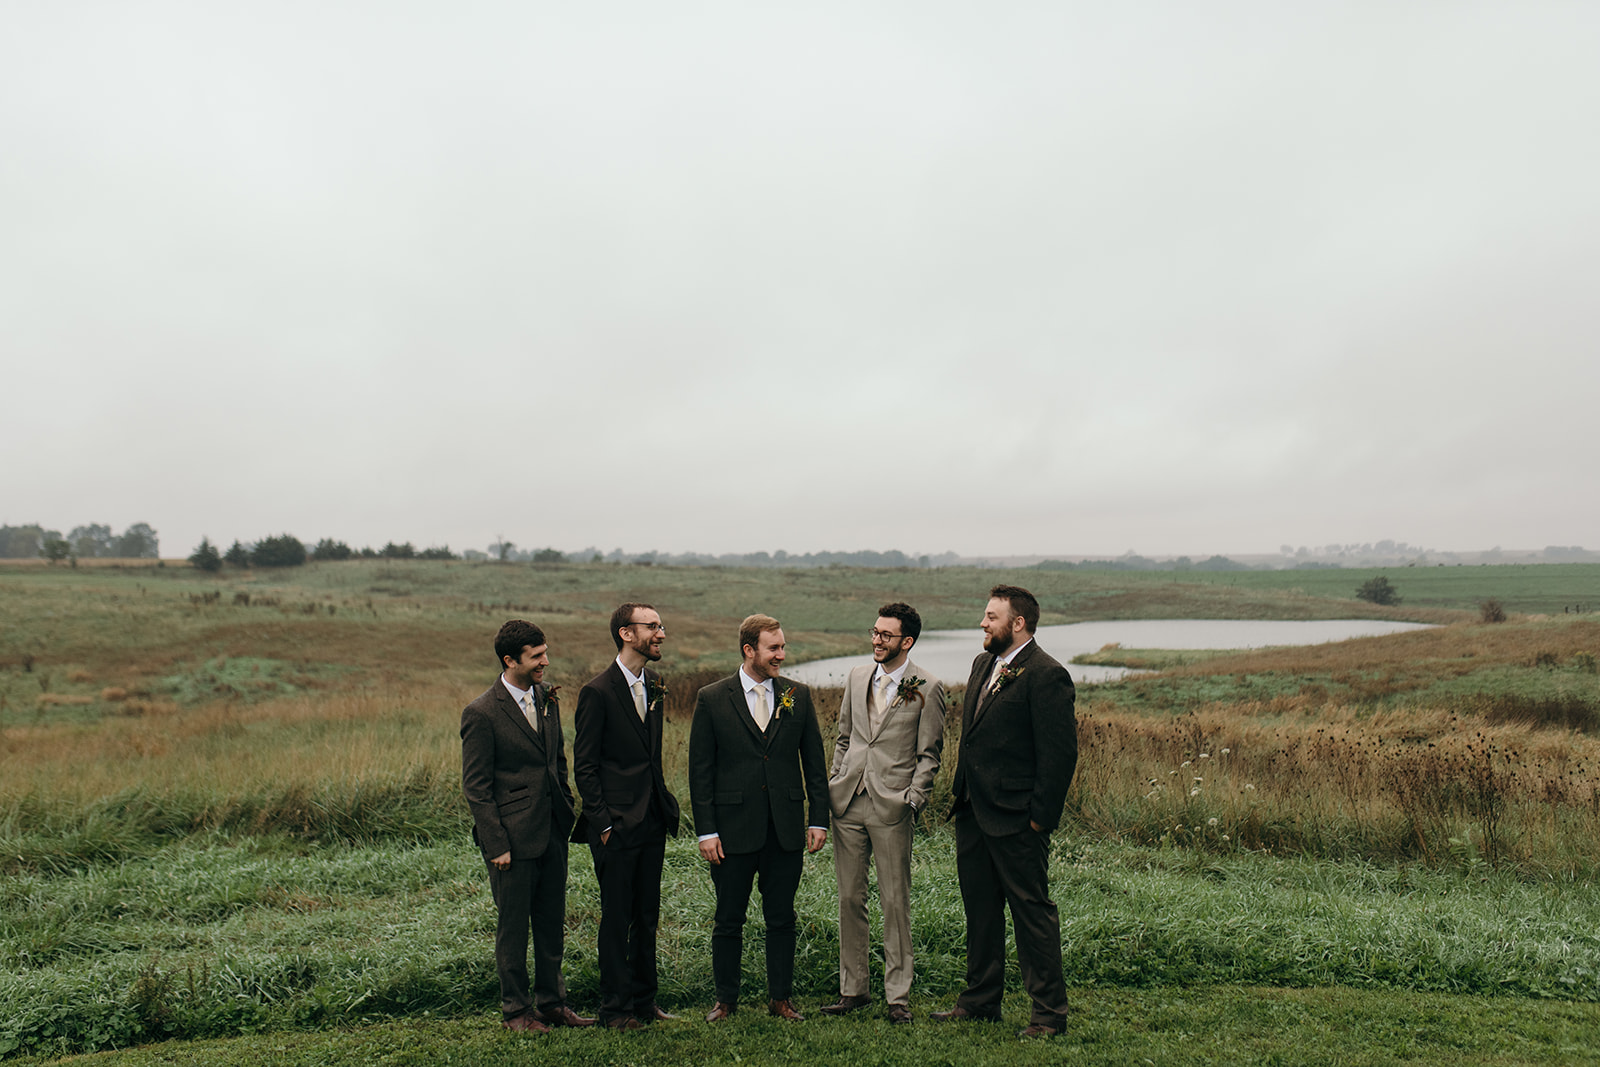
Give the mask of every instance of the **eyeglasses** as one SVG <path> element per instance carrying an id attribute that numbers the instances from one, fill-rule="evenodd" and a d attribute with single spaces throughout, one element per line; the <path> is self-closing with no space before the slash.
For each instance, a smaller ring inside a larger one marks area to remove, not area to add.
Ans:
<path id="1" fill-rule="evenodd" d="M 627 624 L 630 627 L 644 628 L 653 633 L 660 631 L 664 631 L 664 624 L 657 622 L 631 622 Z"/>
<path id="2" fill-rule="evenodd" d="M 900 633 L 889 633 L 875 628 L 870 631 L 870 638 L 875 641 L 880 640 L 886 642 L 903 638 L 904 635 Z"/>

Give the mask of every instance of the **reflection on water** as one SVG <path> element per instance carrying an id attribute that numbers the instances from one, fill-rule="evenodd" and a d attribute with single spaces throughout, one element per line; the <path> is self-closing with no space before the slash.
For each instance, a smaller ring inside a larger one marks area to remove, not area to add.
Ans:
<path id="1" fill-rule="evenodd" d="M 1126 648 L 1179 650 L 1188 649 L 1247 649 L 1274 646 L 1308 645 L 1429 628 L 1426 624 L 1369 620 L 1135 620 L 1131 621 L 1101 621 L 1040 627 L 1035 637 L 1040 646 L 1067 666 L 1075 681 L 1091 683 L 1116 679 L 1130 673 L 1127 669 L 1069 664 L 1071 658 L 1115 642 Z M 975 627 L 967 631 L 924 631 L 911 653 L 913 660 L 948 685 L 966 683 L 974 657 L 982 650 L 982 632 Z M 842 686 L 851 668 L 870 661 L 869 655 L 819 660 L 784 668 L 783 675 L 808 685 Z"/>

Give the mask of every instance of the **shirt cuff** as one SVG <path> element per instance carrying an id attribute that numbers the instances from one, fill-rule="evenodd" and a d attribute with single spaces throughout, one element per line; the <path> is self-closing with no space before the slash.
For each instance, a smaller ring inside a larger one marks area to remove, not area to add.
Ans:
<path id="1" fill-rule="evenodd" d="M 825 833 L 828 832 L 828 827 L 811 826 L 809 829 L 820 830 Z"/>
<path id="2" fill-rule="evenodd" d="M 710 834 L 700 835 L 697 840 L 698 842 L 702 843 L 709 840 L 715 839 L 720 837 L 720 834 L 716 833 L 712 833 Z"/>

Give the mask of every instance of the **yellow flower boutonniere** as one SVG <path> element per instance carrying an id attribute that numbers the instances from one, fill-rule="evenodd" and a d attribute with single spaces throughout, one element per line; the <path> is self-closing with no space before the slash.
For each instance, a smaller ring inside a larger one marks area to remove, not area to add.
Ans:
<path id="1" fill-rule="evenodd" d="M 920 707 L 925 704 L 925 698 L 921 690 L 925 683 L 925 679 L 915 676 L 906 676 L 899 684 L 895 700 L 890 704 L 891 708 L 907 703 L 914 698 Z"/>
<path id="2" fill-rule="evenodd" d="M 791 686 L 784 689 L 780 696 L 774 717 L 778 717 L 783 711 L 792 711 L 795 706 L 795 688 Z"/>

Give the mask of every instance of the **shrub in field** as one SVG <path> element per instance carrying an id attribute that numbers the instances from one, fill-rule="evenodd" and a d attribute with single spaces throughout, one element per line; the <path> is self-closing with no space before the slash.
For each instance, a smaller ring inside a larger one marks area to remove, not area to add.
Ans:
<path id="1" fill-rule="evenodd" d="M 210 573 L 218 572 L 221 568 L 223 561 L 222 556 L 208 538 L 203 537 L 202 542 L 187 559 L 190 564 L 200 570 Z"/>
<path id="2" fill-rule="evenodd" d="M 317 542 L 311 553 L 312 558 L 317 561 L 342 561 L 351 559 L 354 553 L 350 546 L 346 543 L 328 538 L 323 538 Z"/>
<path id="3" fill-rule="evenodd" d="M 1502 602 L 1496 598 L 1490 598 L 1481 602 L 1479 606 L 1481 621 L 1485 623 L 1502 623 L 1506 621 L 1507 615 Z"/>
<path id="4" fill-rule="evenodd" d="M 1381 605 L 1397 605 L 1401 602 L 1401 598 L 1385 576 L 1377 576 L 1361 584 L 1356 591 L 1356 598 L 1368 602 Z"/>
<path id="5" fill-rule="evenodd" d="M 272 537 L 268 537 L 257 543 L 250 556 L 252 565 L 264 567 L 283 567 L 303 565 L 307 560 L 307 552 L 303 543 L 293 535 L 284 534 Z"/>
<path id="6" fill-rule="evenodd" d="M 251 565 L 251 550 L 236 539 L 223 556 L 224 562 L 234 567 L 246 568 Z"/>

